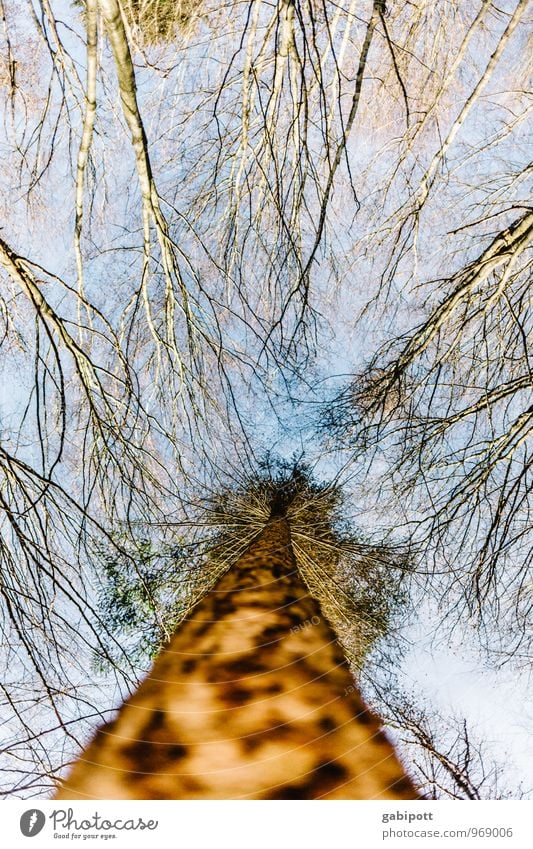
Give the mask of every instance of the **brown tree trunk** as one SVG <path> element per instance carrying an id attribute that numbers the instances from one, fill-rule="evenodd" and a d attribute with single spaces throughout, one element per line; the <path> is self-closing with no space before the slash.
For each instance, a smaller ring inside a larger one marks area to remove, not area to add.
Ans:
<path id="1" fill-rule="evenodd" d="M 101 728 L 57 793 L 56 799 L 413 799 L 417 797 L 378 721 L 361 700 L 336 637 L 298 575 L 286 518 L 273 518 L 240 559 L 182 623 L 135 694 L 122 706 L 115 721 Z"/>

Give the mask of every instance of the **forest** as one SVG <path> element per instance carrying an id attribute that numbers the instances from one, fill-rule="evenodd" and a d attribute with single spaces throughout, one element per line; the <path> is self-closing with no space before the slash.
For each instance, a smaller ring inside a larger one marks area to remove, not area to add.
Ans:
<path id="1" fill-rule="evenodd" d="M 1 0 L 0 450 L 1 794 L 6 798 L 46 798 L 99 726 L 133 690 L 190 610 L 246 551 L 283 491 L 295 499 L 288 513 L 297 568 L 338 635 L 365 700 L 381 718 L 407 772 L 424 799 L 524 799 L 532 793 L 532 702 L 528 687 L 533 649 L 532 446 L 531 151 L 531 4 L 525 0 L 81 0 Z"/>

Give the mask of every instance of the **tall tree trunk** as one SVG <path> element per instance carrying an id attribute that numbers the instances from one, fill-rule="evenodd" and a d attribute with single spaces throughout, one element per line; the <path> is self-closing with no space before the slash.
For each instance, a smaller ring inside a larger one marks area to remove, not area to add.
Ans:
<path id="1" fill-rule="evenodd" d="M 122 707 L 116 719 L 100 729 L 57 793 L 57 799 L 320 799 L 411 799 L 417 797 L 384 733 L 358 693 L 336 637 L 298 575 L 286 518 L 272 518 L 242 557 L 195 608 L 191 617 L 182 623 L 135 694 Z"/>

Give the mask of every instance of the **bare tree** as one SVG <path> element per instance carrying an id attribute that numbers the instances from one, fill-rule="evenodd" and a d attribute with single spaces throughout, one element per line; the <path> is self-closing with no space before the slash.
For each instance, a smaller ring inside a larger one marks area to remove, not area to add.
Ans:
<path id="1" fill-rule="evenodd" d="M 470 800 L 516 798 L 523 790 L 507 787 L 504 764 L 493 757 L 485 743 L 472 734 L 464 718 L 443 716 L 428 705 L 420 706 L 420 700 L 390 686 L 381 687 L 374 681 L 369 684 L 372 700 L 389 728 L 394 729 L 395 740 L 423 797 L 429 799 L 451 799 Z"/>
<path id="2" fill-rule="evenodd" d="M 529 501 L 531 482 L 531 430 L 533 421 L 530 400 L 532 376 L 528 350 L 531 322 L 527 249 L 531 239 L 533 218 L 529 210 L 496 235 L 478 256 L 441 285 L 444 296 L 420 326 L 379 350 L 365 374 L 339 395 L 325 419 L 345 442 L 368 454 L 371 462 L 387 455 L 387 477 L 380 492 L 389 491 L 402 501 L 402 520 L 410 522 L 412 537 L 421 550 L 432 555 L 437 573 L 446 570 L 442 583 L 455 593 L 460 587 L 470 615 L 478 615 L 509 626 L 509 614 L 519 626 L 512 651 L 526 650 L 526 623 L 531 602 L 529 571 L 531 552 Z"/>
<path id="3" fill-rule="evenodd" d="M 531 653 L 526 622 L 531 609 L 530 563 L 531 559 L 531 361 L 530 250 L 533 220 L 526 185 L 530 172 L 524 130 L 529 115 L 519 59 L 525 46 L 526 3 L 513 3 L 500 10 L 482 2 L 473 20 L 461 21 L 457 52 L 449 51 L 428 94 L 406 87 L 411 107 L 421 116 L 397 142 L 397 153 L 385 164 L 386 176 L 377 182 L 376 199 L 382 206 L 356 244 L 366 273 L 375 284 L 358 315 L 348 317 L 357 332 L 372 341 L 363 354 L 365 363 L 324 406 L 322 424 L 330 445 L 346 452 L 348 468 L 362 476 L 367 507 L 394 516 L 390 525 L 407 531 L 420 552 L 420 581 L 432 574 L 432 589 L 443 598 L 442 610 L 455 622 L 465 618 L 487 625 L 487 647 L 524 659 Z M 426 136 L 424 152 L 418 146 L 431 125 L 435 129 L 433 152 Z M 479 67 L 462 64 L 475 45 Z M 449 97 L 454 90 L 458 96 L 452 109 Z"/>

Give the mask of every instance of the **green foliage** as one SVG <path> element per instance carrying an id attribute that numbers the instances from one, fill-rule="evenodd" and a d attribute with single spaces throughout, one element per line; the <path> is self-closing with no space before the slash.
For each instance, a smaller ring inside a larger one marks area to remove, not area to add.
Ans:
<path id="1" fill-rule="evenodd" d="M 113 549 L 101 550 L 97 568 L 101 582 L 98 597 L 100 612 L 109 630 L 117 636 L 133 662 L 141 662 L 156 655 L 167 640 L 186 611 L 189 589 L 187 554 L 178 544 L 172 547 L 159 548 L 146 537 L 133 542 L 122 535 Z M 101 667 L 106 665 L 98 655 L 94 663 Z M 112 645 L 108 650 L 113 657 Z"/>
<path id="2" fill-rule="evenodd" d="M 116 536 L 114 546 L 99 551 L 96 567 L 100 582 L 98 597 L 99 612 L 108 632 L 112 634 L 132 662 L 144 665 L 156 656 L 189 611 L 246 549 L 256 532 L 236 529 L 233 523 L 226 529 L 224 518 L 207 512 L 200 523 L 186 538 L 176 532 L 176 539 L 171 544 L 144 536 L 135 539 L 124 533 Z M 113 642 L 102 633 L 102 640 L 111 659 L 118 665 L 120 660 Z M 99 654 L 94 657 L 95 667 L 100 670 L 108 668 L 110 661 Z"/>

